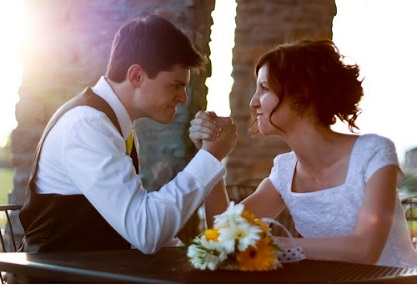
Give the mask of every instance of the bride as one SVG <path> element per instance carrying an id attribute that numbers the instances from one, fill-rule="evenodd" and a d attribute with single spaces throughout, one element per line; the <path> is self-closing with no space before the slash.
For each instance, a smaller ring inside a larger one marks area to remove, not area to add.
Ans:
<path id="1" fill-rule="evenodd" d="M 249 103 L 256 117 L 254 127 L 263 135 L 280 135 L 293 150 L 275 157 L 270 175 L 261 182 L 256 191 L 241 202 L 257 217 L 275 218 L 286 206 L 292 215 L 297 230 L 303 237 L 295 239 L 308 259 L 332 260 L 400 267 L 417 267 L 417 254 L 412 246 L 403 209 L 397 193 L 397 184 L 402 175 L 393 141 L 376 134 L 355 134 L 357 116 L 360 114 L 359 103 L 363 95 L 362 83 L 359 79 L 359 66 L 346 64 L 336 45 L 330 40 L 305 41 L 280 45 L 262 55 L 255 64 L 256 91 Z M 197 147 L 211 143 L 216 137 L 216 114 L 200 111 L 190 125 L 190 137 Z M 205 201 L 206 214 L 208 226 L 212 226 L 213 216 L 224 211 L 229 203 L 223 183 L 218 183 Z M 337 133 L 331 129 L 337 118 L 346 123 L 352 134 Z M 277 237 L 277 244 L 283 248 L 290 247 L 290 240 L 286 237 Z"/>

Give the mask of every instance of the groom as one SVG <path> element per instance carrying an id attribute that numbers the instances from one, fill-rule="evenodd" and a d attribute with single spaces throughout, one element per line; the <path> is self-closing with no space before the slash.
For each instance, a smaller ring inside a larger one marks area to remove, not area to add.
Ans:
<path id="1" fill-rule="evenodd" d="M 221 160 L 230 153 L 236 143 L 236 127 L 230 118 L 218 120 L 218 136 L 203 146 L 185 168 L 171 181 L 155 192 L 148 192 L 144 189 L 137 169 L 134 165 L 137 155 L 129 150 L 133 143 L 128 143 L 136 119 L 147 117 L 161 123 L 172 122 L 178 105 L 187 102 L 186 88 L 190 80 L 190 72 L 203 66 L 205 59 L 179 29 L 163 18 L 153 15 L 132 20 L 123 25 L 115 36 L 106 75 L 101 77 L 94 87 L 90 87 L 60 108 L 50 121 L 40 141 L 24 205 L 19 216 L 26 233 L 20 251 L 29 252 L 72 251 L 127 249 L 133 247 L 145 253 L 153 253 L 165 245 L 171 245 L 174 238 L 195 210 L 200 206 L 215 184 L 220 181 L 226 172 Z"/>

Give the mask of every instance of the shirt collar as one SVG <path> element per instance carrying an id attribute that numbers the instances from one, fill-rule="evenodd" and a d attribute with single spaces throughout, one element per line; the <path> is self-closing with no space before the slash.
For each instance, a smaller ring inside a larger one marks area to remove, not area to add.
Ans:
<path id="1" fill-rule="evenodd" d="M 130 134 L 132 130 L 133 126 L 127 111 L 107 81 L 106 77 L 103 75 L 92 89 L 94 93 L 103 98 L 111 107 L 114 111 L 116 115 L 120 125 L 123 135 L 124 139 L 127 139 Z"/>

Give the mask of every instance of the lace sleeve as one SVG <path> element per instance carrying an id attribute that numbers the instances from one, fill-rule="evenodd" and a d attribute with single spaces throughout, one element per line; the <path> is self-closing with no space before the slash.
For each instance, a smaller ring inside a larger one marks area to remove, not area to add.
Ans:
<path id="1" fill-rule="evenodd" d="M 271 182 L 280 194 L 284 197 L 291 189 L 292 179 L 294 171 L 295 164 L 296 162 L 296 158 L 293 152 L 287 152 L 289 153 L 280 154 L 275 157 L 269 178 Z"/>
<path id="2" fill-rule="evenodd" d="M 395 146 L 393 142 L 389 139 L 381 136 L 375 136 L 370 140 L 369 140 L 367 144 L 364 148 L 364 150 L 370 153 L 369 159 L 365 173 L 365 181 L 368 181 L 371 176 L 378 170 L 385 166 L 390 165 L 398 165 L 399 174 L 402 174 L 401 170 L 399 166 L 398 158 Z"/>

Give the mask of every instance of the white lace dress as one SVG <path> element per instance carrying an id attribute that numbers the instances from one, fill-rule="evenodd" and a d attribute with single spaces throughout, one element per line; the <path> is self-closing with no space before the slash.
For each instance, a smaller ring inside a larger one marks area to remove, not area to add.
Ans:
<path id="1" fill-rule="evenodd" d="M 297 159 L 293 152 L 278 155 L 274 160 L 274 164 L 269 178 L 284 200 L 294 220 L 296 228 L 301 235 L 306 238 L 334 237 L 338 236 L 349 235 L 354 229 L 359 211 L 363 201 L 365 186 L 368 180 L 376 171 L 384 166 L 393 164 L 398 165 L 398 159 L 394 144 L 387 138 L 373 134 L 368 134 L 358 137 L 352 150 L 346 180 L 344 184 L 336 187 L 308 193 L 296 193 L 291 191 L 293 177 Z M 412 245 L 409 234 L 402 206 L 397 193 L 395 212 L 393 223 L 387 242 L 377 264 L 382 265 L 400 267 L 417 267 L 417 254 Z"/>

